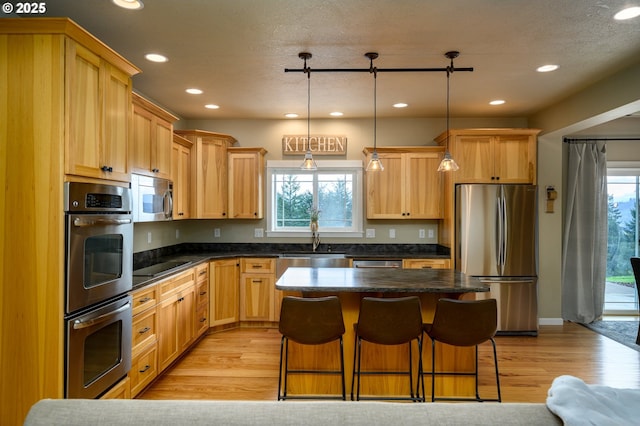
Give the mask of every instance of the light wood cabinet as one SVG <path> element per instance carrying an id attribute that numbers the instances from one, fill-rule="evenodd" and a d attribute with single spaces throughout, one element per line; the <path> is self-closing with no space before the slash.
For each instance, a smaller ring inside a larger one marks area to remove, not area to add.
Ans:
<path id="1" fill-rule="evenodd" d="M 195 267 L 185 272 L 178 274 L 174 277 L 158 284 L 160 291 L 160 303 L 158 307 L 158 357 L 159 371 L 163 371 L 167 367 L 190 345 L 194 338 L 195 308 Z"/>
<path id="2" fill-rule="evenodd" d="M 66 38 L 66 85 L 67 99 L 66 103 L 67 115 L 66 123 L 68 131 L 65 152 L 65 174 L 129 182 L 130 178 L 130 171 L 127 160 L 130 131 L 131 80 L 130 75 L 109 63 L 96 53 L 71 39 Z"/>
<path id="3" fill-rule="evenodd" d="M 209 327 L 210 314 L 209 311 L 209 264 L 207 263 L 196 266 L 195 303 L 196 312 L 194 326 L 194 337 L 196 339 L 208 331 Z"/>
<path id="4" fill-rule="evenodd" d="M 239 280 L 238 259 L 227 259 L 217 260 L 209 262 L 210 286 L 210 295 L 209 299 L 210 311 L 210 326 L 215 326 L 235 323 L 239 321 Z"/>
<path id="5" fill-rule="evenodd" d="M 444 149 L 440 147 L 386 147 L 376 149 L 384 167 L 384 171 L 366 172 L 366 210 L 368 219 L 441 219 L 444 214 L 442 198 L 443 190 L 443 179 L 441 173 L 436 171 L 444 153 Z M 364 148 L 366 165 L 373 152 L 372 148 Z"/>
<path id="6" fill-rule="evenodd" d="M 199 130 L 175 130 L 175 133 L 194 143 L 195 155 L 192 163 L 195 173 L 195 185 L 193 205 L 195 206 L 195 218 L 202 218 L 219 219 L 228 217 L 228 169 L 227 148 L 237 142 L 232 136 Z"/>
<path id="7" fill-rule="evenodd" d="M 133 307 L 132 330 L 132 365 L 128 375 L 130 382 L 130 391 L 131 397 L 135 397 L 157 377 L 158 371 L 157 345 L 158 339 L 158 317 L 157 313 L 158 291 L 157 285 L 151 285 L 131 292 Z"/>
<path id="8" fill-rule="evenodd" d="M 30 407 L 42 398 L 64 398 L 64 328 L 61 323 L 64 313 L 64 224 L 63 188 L 66 172 L 72 168 L 67 180 L 86 180 L 83 173 L 102 179 L 121 179 L 99 171 L 97 156 L 100 150 L 95 141 L 103 136 L 98 123 L 103 119 L 99 94 L 107 95 L 96 87 L 95 79 L 100 77 L 100 70 L 81 72 L 82 82 L 76 68 L 76 53 L 67 51 L 68 46 L 82 46 L 92 52 L 86 66 L 91 70 L 96 54 L 103 60 L 100 65 L 105 74 L 110 63 L 112 76 L 121 75 L 114 70 L 121 70 L 125 77 L 140 72 L 136 67 L 67 18 L 39 18 L 3 18 L 0 25 L 0 145 L 0 167 L 1 173 L 0 200 L 14 212 L 28 212 L 28 214 L 5 214 L 0 217 L 0 235 L 11 246 L 0 250 L 3 266 L 0 305 L 0 326 L 3 342 L 11 342 L 16 348 L 9 350 L 3 346 L 0 378 L 3 388 L 0 404 L 1 422 L 8 425 L 22 424 Z M 87 118 L 91 131 L 85 134 L 81 108 L 92 111 Z M 127 117 L 131 108 L 128 104 L 124 110 L 119 105 L 112 113 L 117 117 Z M 91 151 L 87 168 L 81 167 L 86 144 Z M 124 98 L 128 92 L 129 77 L 119 88 Z M 95 87 L 90 93 L 85 93 L 83 87 Z M 37 187 L 38 196 L 25 196 L 33 193 Z M 127 143 L 126 133 L 119 143 Z"/>
<path id="9" fill-rule="evenodd" d="M 186 139 L 174 133 L 172 148 L 172 169 L 171 178 L 173 182 L 173 199 L 174 203 L 173 214 L 173 220 L 191 218 L 192 167 L 191 168 L 192 158 L 191 149 L 193 144 Z"/>
<path id="10" fill-rule="evenodd" d="M 99 399 L 131 399 L 131 393 L 130 382 L 129 377 L 125 377 L 108 391 L 102 395 Z"/>
<path id="11" fill-rule="evenodd" d="M 264 192 L 264 156 L 267 152 L 262 148 L 232 148 L 228 149 L 229 180 L 228 187 L 229 209 L 229 218 L 234 219 L 263 219 Z"/>
<path id="12" fill-rule="evenodd" d="M 132 96 L 133 108 L 133 134 L 129 149 L 129 156 L 131 172 L 139 174 L 167 179 L 171 179 L 172 165 L 173 123 L 178 118 L 137 94 L 133 92 Z"/>
<path id="13" fill-rule="evenodd" d="M 450 259 L 403 259 L 402 267 L 405 269 L 451 269 L 451 264 Z"/>
<path id="14" fill-rule="evenodd" d="M 536 183 L 537 147 L 537 129 L 462 129 L 464 130 L 450 130 L 449 149 L 460 169 L 452 174 L 455 183 Z M 446 138 L 446 134 L 442 133 L 435 141 L 444 145 Z"/>
<path id="15" fill-rule="evenodd" d="M 240 258 L 240 321 L 275 321 L 275 304 L 274 300 L 275 292 L 275 259 L 271 258 Z"/>

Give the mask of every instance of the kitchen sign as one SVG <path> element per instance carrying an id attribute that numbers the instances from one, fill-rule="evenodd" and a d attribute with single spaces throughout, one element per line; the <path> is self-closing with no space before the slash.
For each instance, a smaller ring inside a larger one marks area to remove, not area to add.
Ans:
<path id="1" fill-rule="evenodd" d="M 298 155 L 306 153 L 308 147 L 313 154 L 326 155 L 345 155 L 347 147 L 347 137 L 343 135 L 342 136 L 328 135 L 312 135 L 308 137 L 307 135 L 284 135 L 282 141 L 282 151 L 283 155 Z"/>

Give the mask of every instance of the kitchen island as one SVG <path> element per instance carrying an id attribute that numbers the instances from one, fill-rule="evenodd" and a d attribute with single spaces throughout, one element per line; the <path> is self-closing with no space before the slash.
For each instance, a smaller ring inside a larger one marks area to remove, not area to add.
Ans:
<path id="1" fill-rule="evenodd" d="M 288 268 L 276 283 L 276 289 L 282 291 L 284 296 L 318 297 L 332 295 L 338 296 L 341 302 L 346 331 L 344 337 L 344 356 L 347 393 L 351 392 L 351 374 L 353 370 L 355 335 L 353 324 L 357 323 L 360 302 L 363 297 L 399 297 L 415 295 L 420 298 L 424 323 L 432 320 L 437 300 L 444 297 L 453 298 L 462 298 L 473 293 L 489 291 L 489 288 L 476 279 L 453 270 L 423 269 L 329 268 Z M 324 366 L 328 369 L 339 369 L 337 342 L 313 346 L 297 345 L 291 341 L 289 353 L 290 369 L 305 366 Z M 407 347 L 383 346 L 363 342 L 362 369 L 382 369 L 397 370 L 406 368 L 408 357 Z M 340 394 L 339 380 L 329 375 L 298 375 L 289 377 L 288 389 L 290 394 Z M 474 348 L 456 348 L 446 345 L 436 344 L 438 370 L 450 371 L 472 371 L 474 362 Z M 361 395 L 409 395 L 408 380 L 404 377 L 388 376 L 364 377 L 361 386 Z M 475 394 L 473 378 L 459 376 L 454 379 L 447 377 L 439 378 L 436 385 L 437 395 L 470 396 Z M 426 338 L 423 345 L 423 363 L 429 370 L 431 363 L 431 342 Z M 429 375 L 425 377 L 425 388 L 430 390 Z M 414 371 L 417 371 L 417 361 L 414 356 Z"/>

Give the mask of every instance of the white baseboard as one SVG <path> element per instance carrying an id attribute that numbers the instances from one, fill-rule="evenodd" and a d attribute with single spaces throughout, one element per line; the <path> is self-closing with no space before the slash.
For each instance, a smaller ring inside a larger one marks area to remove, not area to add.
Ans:
<path id="1" fill-rule="evenodd" d="M 563 319 L 561 318 L 539 318 L 539 325 L 563 325 Z"/>

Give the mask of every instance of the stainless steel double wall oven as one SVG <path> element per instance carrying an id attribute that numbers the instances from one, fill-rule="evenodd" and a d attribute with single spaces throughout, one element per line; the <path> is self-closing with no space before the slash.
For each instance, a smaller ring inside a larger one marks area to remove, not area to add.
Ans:
<path id="1" fill-rule="evenodd" d="M 97 398 L 127 374 L 131 366 L 131 338 L 132 304 L 128 293 L 132 288 L 133 230 L 131 189 L 123 187 L 97 184 L 68 182 L 65 186 L 65 291 L 65 398 Z"/>

